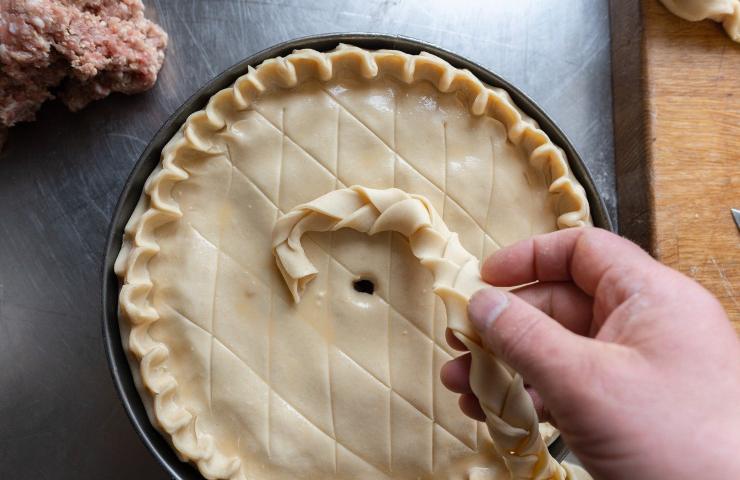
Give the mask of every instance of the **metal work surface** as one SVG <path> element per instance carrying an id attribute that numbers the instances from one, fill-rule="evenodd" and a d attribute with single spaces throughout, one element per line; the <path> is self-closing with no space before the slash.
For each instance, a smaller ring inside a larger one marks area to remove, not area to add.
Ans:
<path id="1" fill-rule="evenodd" d="M 169 115 L 202 84 L 235 62 L 277 42 L 308 34 L 342 31 L 373 31 L 412 36 L 458 53 L 505 77 L 535 100 L 567 134 L 588 165 L 612 215 L 615 210 L 607 1 L 586 0 L 526 2 L 490 2 L 394 1 L 256 2 L 209 0 L 148 1 L 149 12 L 170 34 L 170 48 L 156 88 L 135 97 L 114 96 L 73 115 L 57 104 L 46 105 L 37 122 L 12 129 L 0 162 L 0 363 L 0 478 L 168 478 L 134 433 L 114 390 L 103 351 L 100 329 L 100 279 L 101 261 L 110 217 L 127 176 L 144 147 Z"/>

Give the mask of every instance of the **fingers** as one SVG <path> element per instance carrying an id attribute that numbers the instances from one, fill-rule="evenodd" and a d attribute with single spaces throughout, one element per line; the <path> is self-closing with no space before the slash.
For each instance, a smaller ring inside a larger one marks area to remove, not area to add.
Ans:
<path id="1" fill-rule="evenodd" d="M 469 375 L 471 358 L 469 353 L 452 360 L 443 365 L 440 375 L 443 385 L 452 392 L 460 394 L 459 404 L 462 411 L 470 417 L 480 421 L 484 421 L 485 416 L 477 398 L 473 393 L 469 381 Z M 550 416 L 539 393 L 532 386 L 525 385 L 527 392 L 529 393 L 540 421 L 551 421 Z"/>
<path id="2" fill-rule="evenodd" d="M 557 384 L 566 376 L 573 377 L 578 375 L 579 370 L 592 346 L 592 340 L 574 334 L 539 310 L 516 296 L 496 288 L 486 288 L 476 293 L 471 299 L 468 310 L 471 321 L 480 335 L 484 345 L 501 358 L 517 371 L 547 400 L 550 387 L 557 388 Z"/>
<path id="3" fill-rule="evenodd" d="M 635 267 L 633 271 L 639 271 L 640 266 L 656 263 L 653 259 L 636 245 L 629 241 L 604 230 L 593 228 L 573 228 L 534 237 L 504 248 L 496 252 L 485 261 L 481 269 L 481 275 L 485 281 L 497 286 L 514 286 L 538 281 L 549 282 L 573 281 L 589 295 L 593 295 L 601 277 L 613 266 Z"/>
<path id="4" fill-rule="evenodd" d="M 515 295 L 557 321 L 567 329 L 579 335 L 588 336 L 591 330 L 593 311 L 593 299 L 573 284 L 569 282 L 550 282 L 527 285 L 511 292 Z"/>
<path id="5" fill-rule="evenodd" d="M 455 336 L 451 329 L 447 328 L 445 332 L 445 338 L 448 344 L 452 349 L 460 351 L 468 351 L 467 347 Z"/>
<path id="6" fill-rule="evenodd" d="M 538 281 L 565 281 L 570 280 L 570 261 L 576 244 L 585 230 L 581 229 L 568 229 L 557 232 L 533 237 L 504 248 L 491 255 L 482 265 L 481 274 L 485 281 L 497 286 L 513 286 Z"/>
<path id="7" fill-rule="evenodd" d="M 442 382 L 445 387 L 455 393 L 463 394 L 472 393 L 469 381 L 469 374 L 471 362 L 471 354 L 467 353 L 444 364 L 440 373 L 440 377 Z"/>
<path id="8" fill-rule="evenodd" d="M 485 421 L 485 415 L 476 396 L 472 392 L 469 381 L 469 376 L 471 361 L 471 354 L 467 353 L 448 362 L 443 366 L 440 373 L 441 381 L 445 387 L 455 393 L 461 394 L 459 400 L 459 406 L 464 414 L 478 421 Z"/>
<path id="9" fill-rule="evenodd" d="M 545 406 L 541 396 L 533 387 L 525 386 L 526 391 L 528 392 L 532 400 L 533 405 L 538 416 L 540 422 L 548 421 L 552 422 L 549 412 Z"/>
<path id="10" fill-rule="evenodd" d="M 444 364 L 440 373 L 441 381 L 445 387 L 455 393 L 461 394 L 459 400 L 459 406 L 464 414 L 478 421 L 485 421 L 485 415 L 476 396 L 472 392 L 469 381 L 469 376 L 471 361 L 471 354 L 467 353 Z"/>
<path id="11" fill-rule="evenodd" d="M 472 394 L 462 394 L 459 399 L 459 404 L 460 408 L 464 414 L 478 421 L 484 422 L 486 419 L 485 413 L 483 411 L 477 398 Z"/>
<path id="12" fill-rule="evenodd" d="M 508 294 L 498 289 L 490 288 L 476 294 L 470 302 L 469 314 L 487 347 L 499 355 L 533 384 L 541 384 L 540 377 L 553 378 L 553 365 L 558 362 L 574 365 L 567 357 L 575 352 L 564 352 L 555 359 L 548 357 L 548 353 L 555 354 L 558 349 L 568 349 L 568 338 L 576 342 L 579 337 L 567 330 L 583 336 L 589 332 L 592 315 L 592 299 L 568 281 L 528 285 Z M 479 420 L 485 419 L 479 403 L 472 393 L 469 380 L 471 357 L 468 353 L 445 364 L 440 372 L 442 384 L 451 391 L 461 394 L 460 407 L 466 415 Z M 545 421 L 550 418 L 540 395 L 534 387 L 527 387 L 540 420 Z M 448 331 L 445 338 L 453 348 L 465 349 L 464 345 Z M 529 325 L 530 332 L 523 335 L 518 333 Z M 517 315 L 523 316 L 527 322 L 517 322 Z M 538 325 L 544 321 L 552 325 Z M 562 342 L 560 337 L 565 337 L 566 341 Z M 548 316 L 556 318 L 560 324 Z M 522 363 L 530 368 L 522 368 Z M 547 391 L 547 383 L 543 386 Z"/>

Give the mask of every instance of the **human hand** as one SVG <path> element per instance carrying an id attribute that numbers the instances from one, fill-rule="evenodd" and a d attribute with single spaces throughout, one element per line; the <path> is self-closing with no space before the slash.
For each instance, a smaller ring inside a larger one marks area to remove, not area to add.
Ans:
<path id="1" fill-rule="evenodd" d="M 501 288 L 536 282 L 509 292 L 494 288 L 483 289 L 471 298 L 469 314 L 486 347 L 522 374 L 541 420 L 555 423 L 569 446 L 596 479 L 719 479 L 740 478 L 740 343 L 719 302 L 697 283 L 656 261 L 638 247 L 619 236 L 594 228 L 565 230 L 535 237 L 500 250 L 483 262 L 482 279 Z M 470 358 L 468 353 L 446 364 L 441 373 L 443 384 L 461 395 L 460 406 L 471 417 L 481 420 L 485 418 L 468 382 Z M 449 334 L 448 342 L 457 349 L 462 344 Z"/>

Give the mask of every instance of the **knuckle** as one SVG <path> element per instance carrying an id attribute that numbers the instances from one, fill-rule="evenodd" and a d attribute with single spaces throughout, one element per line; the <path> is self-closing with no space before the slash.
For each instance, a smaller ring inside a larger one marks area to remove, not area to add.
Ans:
<path id="1" fill-rule="evenodd" d="M 541 325 L 541 318 L 525 315 L 527 316 L 520 316 L 516 319 L 510 319 L 509 323 L 502 332 L 503 337 L 500 343 L 499 352 L 502 357 L 506 360 L 518 364 L 528 361 L 532 357 L 533 351 L 532 339 L 533 335 Z"/>

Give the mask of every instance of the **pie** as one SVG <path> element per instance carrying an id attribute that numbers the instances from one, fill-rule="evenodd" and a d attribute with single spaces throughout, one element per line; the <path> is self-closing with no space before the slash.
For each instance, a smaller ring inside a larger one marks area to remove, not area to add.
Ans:
<path id="1" fill-rule="evenodd" d="M 477 273 L 478 260 L 496 249 L 539 233 L 591 224 L 587 195 L 572 174 L 565 155 L 504 92 L 430 54 L 412 55 L 392 50 L 370 51 L 344 44 L 327 53 L 302 49 L 282 58 L 269 59 L 213 96 L 204 110 L 192 114 L 164 149 L 124 232 L 124 243 L 114 267 L 122 283 L 118 319 L 139 391 L 152 420 L 184 461 L 192 461 L 206 478 L 511 478 L 517 462 L 530 466 L 531 478 L 573 478 L 583 473 L 575 468 L 533 466 L 531 453 L 543 451 L 535 415 L 528 397 L 512 400 L 507 412 L 493 412 L 487 426 L 461 414 L 455 395 L 440 385 L 438 369 L 455 354 L 443 339 L 447 326 L 474 342 L 465 326 L 466 297 L 481 282 Z M 535 419 L 533 425 L 512 425 L 509 434 L 524 434 L 532 444 L 505 447 L 499 435 L 502 421 Z M 499 372 L 512 392 L 519 392 L 521 377 L 505 368 Z M 553 435 L 553 428 L 542 424 L 545 438 Z"/>

